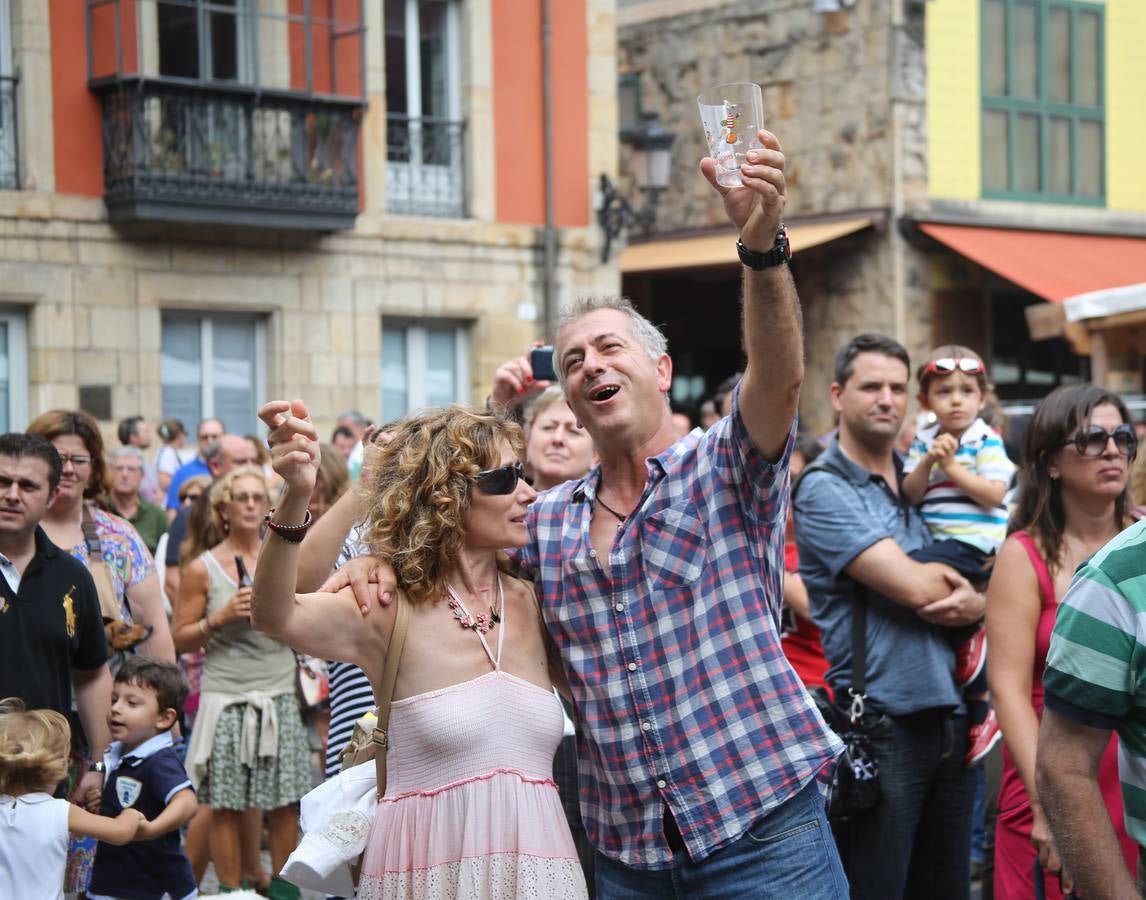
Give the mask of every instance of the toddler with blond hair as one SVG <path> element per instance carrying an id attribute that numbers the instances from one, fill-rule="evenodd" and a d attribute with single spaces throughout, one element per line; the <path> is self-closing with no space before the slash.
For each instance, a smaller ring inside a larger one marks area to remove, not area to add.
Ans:
<path id="1" fill-rule="evenodd" d="M 130 808 L 114 818 L 97 815 L 52 795 L 66 776 L 70 747 L 70 727 L 64 715 L 52 710 L 27 710 L 18 698 L 0 700 L 0 894 L 23 900 L 62 900 L 69 832 L 116 844 L 127 844 L 146 820 L 141 812 Z"/>

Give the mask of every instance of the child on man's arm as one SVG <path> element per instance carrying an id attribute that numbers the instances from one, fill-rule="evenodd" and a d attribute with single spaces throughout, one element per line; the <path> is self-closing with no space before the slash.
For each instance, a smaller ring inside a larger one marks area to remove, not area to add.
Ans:
<path id="1" fill-rule="evenodd" d="M 920 407 L 936 415 L 937 423 L 918 432 L 904 465 L 903 493 L 912 504 L 919 505 L 922 518 L 944 554 L 939 560 L 947 562 L 974 584 L 986 583 L 992 558 L 1006 537 L 1007 512 L 1002 502 L 1015 470 L 999 434 L 980 417 L 988 387 L 986 368 L 981 358 L 967 347 L 945 346 L 934 351 L 918 371 Z M 986 639 L 982 628 L 957 647 L 956 680 L 964 691 L 970 723 L 970 743 L 966 761 L 969 766 L 981 760 L 1002 735 L 990 704 L 985 671 Z"/>

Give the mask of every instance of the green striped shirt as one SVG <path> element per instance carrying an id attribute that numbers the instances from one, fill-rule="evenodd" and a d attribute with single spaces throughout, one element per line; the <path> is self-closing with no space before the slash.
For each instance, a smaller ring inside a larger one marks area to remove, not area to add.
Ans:
<path id="1" fill-rule="evenodd" d="M 1119 737 L 1119 770 L 1124 802 L 1126 831 L 1140 845 L 1146 845 L 1146 519 L 1123 531 L 1080 568 L 1059 608 L 1044 675 L 1048 706 L 1058 713 L 1092 727 L 1116 730 Z"/>

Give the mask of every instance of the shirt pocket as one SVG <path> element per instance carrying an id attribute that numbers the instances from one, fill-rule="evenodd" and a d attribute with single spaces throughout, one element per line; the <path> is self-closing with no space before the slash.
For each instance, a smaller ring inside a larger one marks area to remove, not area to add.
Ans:
<path id="1" fill-rule="evenodd" d="M 642 523 L 643 557 L 644 565 L 653 589 L 667 589 L 692 585 L 700 579 L 707 557 L 707 531 L 691 505 L 681 509 L 665 508 L 647 515 Z"/>

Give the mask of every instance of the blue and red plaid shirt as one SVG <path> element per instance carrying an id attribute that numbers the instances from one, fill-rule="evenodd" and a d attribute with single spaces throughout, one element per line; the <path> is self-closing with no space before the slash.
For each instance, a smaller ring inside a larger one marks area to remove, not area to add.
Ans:
<path id="1" fill-rule="evenodd" d="M 588 536 L 600 470 L 542 494 L 529 511 L 531 543 L 515 554 L 521 566 L 534 572 L 547 624 L 563 656 L 577 712 L 583 819 L 592 843 L 607 856 L 635 868 L 666 868 L 674 859 L 662 827 L 664 806 L 670 807 L 691 859 L 701 859 L 738 838 L 753 824 L 822 773 L 827 778 L 843 746 L 824 723 L 781 649 L 778 620 L 782 596 L 784 524 L 789 493 L 788 465 L 795 437 L 795 422 L 780 461 L 770 465 L 755 448 L 739 413 L 737 390 L 732 414 L 698 437 L 695 431 L 647 462 L 648 482 L 637 508 L 615 537 L 606 575 Z"/>

